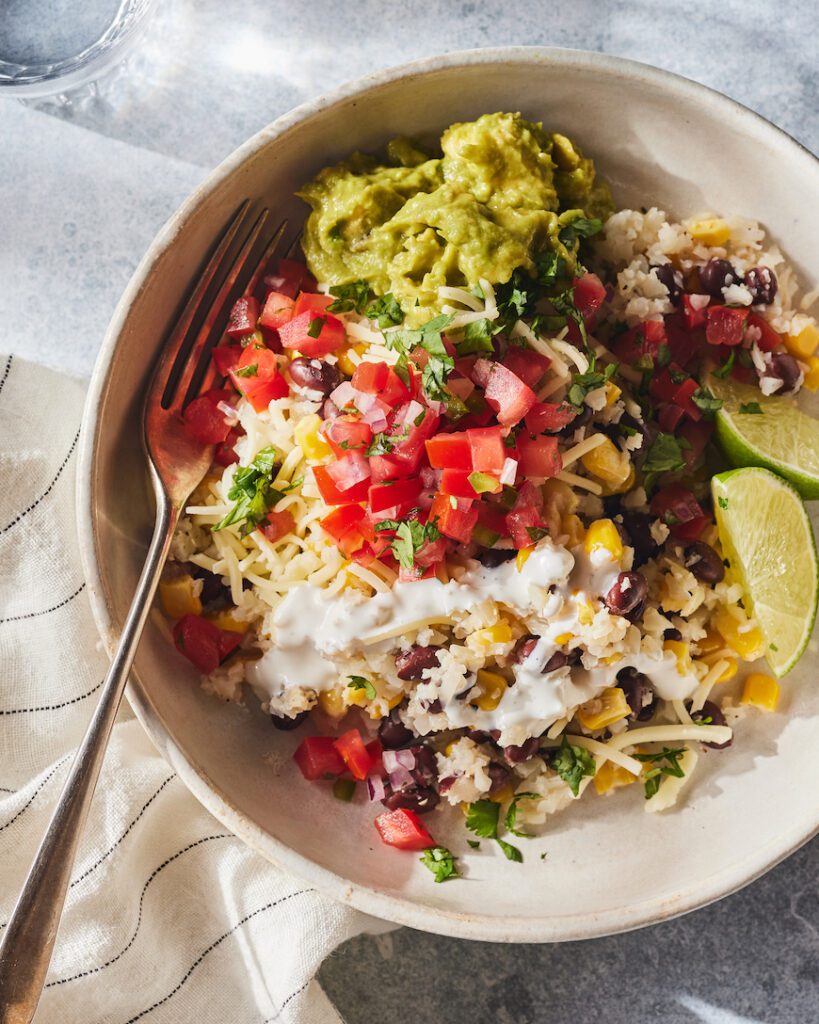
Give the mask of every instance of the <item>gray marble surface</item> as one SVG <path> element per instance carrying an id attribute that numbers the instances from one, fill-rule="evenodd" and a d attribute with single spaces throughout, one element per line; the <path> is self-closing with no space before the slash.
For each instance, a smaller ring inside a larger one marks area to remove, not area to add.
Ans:
<path id="1" fill-rule="evenodd" d="M 469 47 L 508 44 L 568 45 L 629 56 L 693 77 L 754 107 L 818 152 L 819 124 L 816 4 L 806 0 L 784 5 L 774 0 L 660 3 L 655 0 L 498 3 L 436 0 L 314 0 L 308 5 L 286 0 L 160 0 L 158 14 L 124 74 L 115 75 L 97 91 L 29 106 L 0 99 L 0 347 L 86 377 L 119 293 L 156 230 L 206 172 L 254 131 L 288 108 L 344 80 L 412 58 Z M 814 842 L 744 891 L 694 915 L 629 935 L 558 946 L 506 946 L 461 942 L 402 929 L 384 938 L 352 940 L 324 965 L 320 978 L 349 1024 L 382 1020 L 520 1023 L 572 1020 L 584 1024 L 689 1024 L 809 1024 L 819 1020 L 819 845 Z M 3 19 L 37 5 L 0 4 L 0 48 L 4 35 Z"/>

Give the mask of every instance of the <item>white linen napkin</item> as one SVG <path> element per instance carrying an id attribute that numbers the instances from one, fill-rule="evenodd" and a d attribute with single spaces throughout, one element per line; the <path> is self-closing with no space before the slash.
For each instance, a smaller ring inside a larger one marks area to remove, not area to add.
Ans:
<path id="1" fill-rule="evenodd" d="M 126 707 L 117 723 L 80 848 L 48 978 L 36 1019 L 39 1024 L 137 1024 L 187 1024 L 191 1021 L 328 1024 L 340 1019 L 313 976 L 322 961 L 342 941 L 363 931 L 383 931 L 387 926 L 337 903 L 258 857 L 208 814 L 159 755 Z M 72 754 L 84 731 L 107 668 L 89 608 L 77 550 L 74 511 L 75 467 L 84 389 L 82 383 L 11 356 L 0 358 L 0 861 L 0 935 L 66 778 Z"/>

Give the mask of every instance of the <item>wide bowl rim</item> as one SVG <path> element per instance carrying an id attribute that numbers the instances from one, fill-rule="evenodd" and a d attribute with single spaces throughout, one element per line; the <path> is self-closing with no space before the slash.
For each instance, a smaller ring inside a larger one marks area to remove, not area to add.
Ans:
<path id="1" fill-rule="evenodd" d="M 171 247 L 199 206 L 256 151 L 325 108 L 396 81 L 477 64 L 519 64 L 548 62 L 579 72 L 605 73 L 643 82 L 646 87 L 659 87 L 670 97 L 684 97 L 741 122 L 743 130 L 755 133 L 803 164 L 805 173 L 819 175 L 819 159 L 804 146 L 759 114 L 714 89 L 668 71 L 630 59 L 587 51 L 559 48 L 516 46 L 457 51 L 392 67 L 346 83 L 285 113 L 242 144 L 211 171 L 161 228 L 135 270 L 114 311 L 95 364 L 85 404 L 77 470 L 77 512 L 80 553 L 94 617 L 109 655 L 118 639 L 97 558 L 94 471 L 103 395 L 108 387 L 113 356 L 130 309 L 162 254 Z M 387 894 L 348 880 L 322 867 L 261 828 L 230 803 L 225 794 L 190 761 L 162 721 L 139 683 L 131 681 L 128 691 L 130 705 L 149 737 L 195 797 L 222 823 L 258 853 L 340 901 L 377 918 L 444 935 L 476 940 L 515 942 L 550 942 L 600 937 L 654 924 L 705 906 L 744 887 L 787 857 L 819 832 L 819 820 L 792 829 L 709 879 L 709 884 L 619 908 L 558 918 L 532 918 L 455 912 Z"/>

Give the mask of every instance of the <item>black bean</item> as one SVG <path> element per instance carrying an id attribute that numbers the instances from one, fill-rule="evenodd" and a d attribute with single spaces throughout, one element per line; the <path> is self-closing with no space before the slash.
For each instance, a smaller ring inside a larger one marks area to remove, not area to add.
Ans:
<path id="1" fill-rule="evenodd" d="M 656 707 L 656 699 L 648 677 L 631 667 L 619 671 L 617 678 L 618 686 L 623 690 L 628 704 L 632 713 L 630 717 L 635 718 L 639 721 L 645 721 L 651 718 Z"/>
<path id="2" fill-rule="evenodd" d="M 702 541 L 695 541 L 686 547 L 684 553 L 684 565 L 696 577 L 703 582 L 713 585 L 722 581 L 725 575 L 725 570 L 722 560 L 714 548 Z"/>
<path id="3" fill-rule="evenodd" d="M 745 275 L 744 283 L 753 296 L 754 304 L 770 304 L 777 293 L 778 285 L 776 276 L 770 268 L 763 266 L 750 269 Z"/>
<path id="4" fill-rule="evenodd" d="M 714 703 L 710 701 L 706 701 L 700 711 L 691 712 L 691 716 L 694 721 L 702 721 L 704 724 L 721 726 L 726 724 L 726 719 L 721 709 Z M 711 742 L 705 743 L 704 745 L 713 749 L 724 749 L 732 744 L 732 737 L 722 744 Z"/>
<path id="5" fill-rule="evenodd" d="M 208 606 L 208 610 L 216 610 L 215 606 L 224 607 L 228 602 L 230 595 L 230 588 L 223 584 L 221 576 L 215 574 L 204 568 L 190 564 L 190 569 L 194 578 L 202 580 L 203 584 L 200 596 L 203 605 Z"/>
<path id="6" fill-rule="evenodd" d="M 339 417 L 342 413 L 338 407 L 331 399 L 327 398 L 322 404 L 320 412 L 321 417 L 325 420 L 332 420 Z"/>
<path id="7" fill-rule="evenodd" d="M 420 786 L 434 786 L 437 782 L 437 763 L 434 752 L 430 747 L 423 744 L 410 748 L 416 759 L 415 767 L 409 771 L 416 783 Z"/>
<path id="8" fill-rule="evenodd" d="M 740 281 L 740 275 L 729 261 L 719 258 L 712 258 L 703 266 L 699 267 L 699 274 L 700 282 L 704 292 L 715 298 L 722 299 L 722 290 L 732 284 Z"/>
<path id="9" fill-rule="evenodd" d="M 591 408 L 584 404 L 580 411 L 570 423 L 557 432 L 556 436 L 563 439 L 567 439 L 572 437 L 577 429 L 589 423 L 593 416 L 593 412 Z"/>
<path id="10" fill-rule="evenodd" d="M 481 548 L 476 555 L 477 559 L 487 568 L 494 568 L 510 560 L 515 557 L 517 553 L 515 549 L 501 548 Z"/>
<path id="11" fill-rule="evenodd" d="M 522 663 L 530 656 L 537 645 L 539 637 L 533 634 L 529 634 L 519 639 L 517 642 L 512 655 L 512 661 L 516 663 Z"/>
<path id="12" fill-rule="evenodd" d="M 770 364 L 764 375 L 782 381 L 782 386 L 777 393 L 785 393 L 795 390 L 799 383 L 801 375 L 801 370 L 795 358 L 789 354 L 780 352 L 772 354 Z"/>
<path id="13" fill-rule="evenodd" d="M 491 785 L 489 791 L 489 795 L 494 795 L 504 788 L 508 784 L 511 777 L 510 769 L 505 765 L 495 762 L 490 762 L 487 769 L 491 781 Z"/>
<path id="14" fill-rule="evenodd" d="M 637 572 L 627 571 L 619 574 L 614 584 L 605 597 L 605 605 L 611 613 L 622 616 L 632 621 L 637 621 L 642 616 L 648 591 L 646 579 L 642 574 Z"/>
<path id="15" fill-rule="evenodd" d="M 492 730 L 488 731 L 482 730 L 466 730 L 466 736 L 478 744 L 491 743 L 495 744 L 500 735 L 500 730 Z"/>
<path id="16" fill-rule="evenodd" d="M 398 678 L 405 680 L 419 680 L 423 678 L 423 671 L 439 665 L 437 653 L 439 648 L 432 646 L 413 645 L 409 650 L 398 653 L 395 657 Z"/>
<path id="17" fill-rule="evenodd" d="M 296 385 L 316 391 L 327 396 L 341 383 L 341 375 L 336 365 L 314 358 L 298 357 L 290 363 L 288 370 L 291 379 Z"/>
<path id="18" fill-rule="evenodd" d="M 413 787 L 395 791 L 387 784 L 385 784 L 386 797 L 381 801 L 388 809 L 393 810 L 401 808 L 414 811 L 415 813 L 422 814 L 433 810 L 437 805 L 439 801 L 438 793 L 433 789 L 424 787 Z"/>
<path id="19" fill-rule="evenodd" d="M 538 753 L 540 746 L 540 741 L 539 737 L 530 737 L 524 741 L 522 745 L 510 745 L 504 748 L 503 753 L 506 760 L 509 764 L 514 765 L 523 763 L 529 760 Z"/>
<path id="20" fill-rule="evenodd" d="M 623 511 L 623 526 L 629 538 L 628 544 L 634 549 L 633 568 L 639 568 L 658 552 L 659 548 L 651 533 L 652 517 L 645 513 L 630 511 Z"/>
<path id="21" fill-rule="evenodd" d="M 678 628 L 671 627 L 664 630 L 663 637 L 664 640 L 682 641 L 682 634 Z"/>
<path id="22" fill-rule="evenodd" d="M 542 670 L 542 674 L 547 674 L 564 667 L 569 664 L 570 656 L 562 651 L 555 651 L 547 661 Z"/>
<path id="23" fill-rule="evenodd" d="M 378 730 L 378 735 L 382 745 L 386 749 L 397 749 L 410 745 L 415 739 L 414 734 L 401 720 L 398 707 L 390 710 L 388 715 L 381 719 Z"/>
<path id="24" fill-rule="evenodd" d="M 682 275 L 679 271 L 675 269 L 671 263 L 667 263 L 652 267 L 655 275 L 667 289 L 670 301 L 675 305 L 679 304 L 684 285 Z"/>
<path id="25" fill-rule="evenodd" d="M 272 722 L 275 728 L 282 731 L 291 731 L 299 727 L 304 721 L 308 715 L 308 711 L 304 711 L 299 713 L 294 717 L 271 715 Z"/>

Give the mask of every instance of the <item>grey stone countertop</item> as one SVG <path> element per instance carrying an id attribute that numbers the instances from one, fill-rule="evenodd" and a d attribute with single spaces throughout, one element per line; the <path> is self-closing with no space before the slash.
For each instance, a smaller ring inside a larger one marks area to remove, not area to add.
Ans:
<path id="1" fill-rule="evenodd" d="M 87 377 L 114 304 L 154 233 L 205 173 L 252 133 L 294 105 L 348 79 L 391 64 L 455 49 L 512 44 L 569 46 L 633 57 L 697 79 L 758 110 L 811 148 L 819 151 L 819 123 L 816 7 L 807 0 L 784 5 L 770 0 L 660 3 L 644 0 L 503 3 L 435 0 L 313 0 L 309 7 L 286 0 L 160 0 L 159 12 L 131 61 L 130 71 L 69 102 L 0 103 L 0 347 Z M 562 945 L 505 946 L 454 940 L 407 930 L 349 942 L 323 966 L 319 977 L 348 1023 L 431 1021 L 519 1024 L 570 1020 L 585 1024 L 809 1024 L 819 1020 L 819 847 L 816 840 L 742 892 L 690 916 L 627 935 Z"/>

